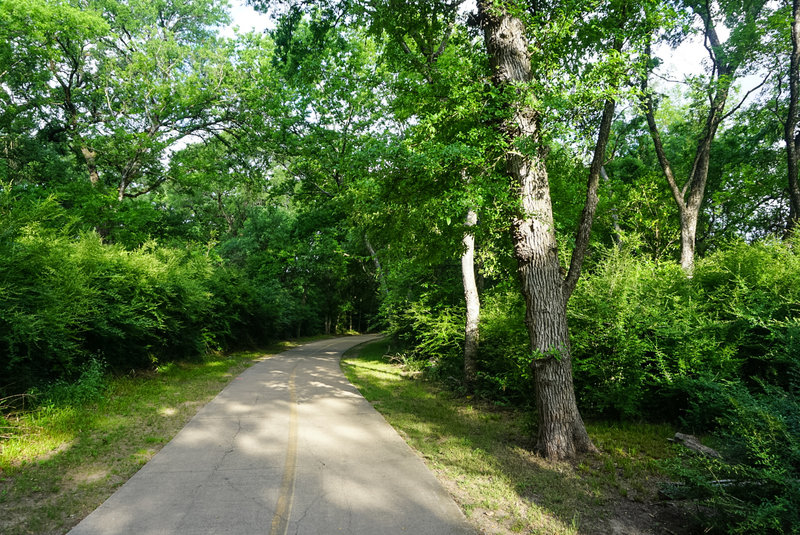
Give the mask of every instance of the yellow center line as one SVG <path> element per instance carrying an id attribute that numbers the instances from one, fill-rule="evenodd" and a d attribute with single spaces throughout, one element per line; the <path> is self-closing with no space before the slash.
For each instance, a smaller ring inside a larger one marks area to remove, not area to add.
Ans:
<path id="1" fill-rule="evenodd" d="M 293 501 L 297 455 L 297 448 L 298 436 L 297 397 L 295 385 L 296 367 L 291 372 L 288 385 L 290 401 L 290 408 L 289 431 L 285 467 L 275 513 L 271 525 L 270 535 L 286 535 Z"/>

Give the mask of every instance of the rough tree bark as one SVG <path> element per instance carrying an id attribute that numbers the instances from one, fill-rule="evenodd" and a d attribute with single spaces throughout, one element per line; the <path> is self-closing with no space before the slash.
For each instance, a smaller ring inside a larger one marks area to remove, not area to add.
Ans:
<path id="1" fill-rule="evenodd" d="M 536 448 L 541 454 L 551 459 L 569 458 L 580 452 L 595 451 L 578 410 L 574 392 L 564 289 L 555 236 L 547 170 L 544 163 L 545 149 L 541 136 L 540 119 L 536 111 L 523 103 L 524 83 L 531 81 L 531 64 L 524 26 L 521 20 L 511 15 L 496 2 L 482 0 L 477 3 L 492 74 L 492 82 L 508 100 L 504 103 L 511 115 L 501 126 L 509 144 L 506 154 L 505 167 L 515 195 L 519 198 L 521 211 L 512 222 L 512 238 L 526 306 L 526 324 L 534 357 L 533 366 L 539 424 Z M 524 141 L 532 150 L 520 151 L 519 141 Z"/>
<path id="2" fill-rule="evenodd" d="M 790 55 L 789 76 L 789 102 L 786 119 L 784 126 L 784 138 L 787 155 L 788 182 L 790 202 L 790 213 L 787 228 L 787 234 L 791 234 L 796 227 L 800 216 L 800 187 L 798 183 L 798 153 L 800 153 L 800 136 L 797 131 L 798 121 L 798 100 L 800 96 L 800 0 L 792 0 L 792 15 L 791 32 L 792 50 Z"/>
<path id="3" fill-rule="evenodd" d="M 467 229 L 462 240 L 464 251 L 461 258 L 461 268 L 466 310 L 464 353 L 464 384 L 468 391 L 472 392 L 476 380 L 477 364 L 477 358 L 479 347 L 479 325 L 480 305 L 479 294 L 476 282 L 474 261 L 475 243 L 475 238 L 471 229 L 477 224 L 477 213 L 470 208 L 467 215 L 465 223 Z"/>

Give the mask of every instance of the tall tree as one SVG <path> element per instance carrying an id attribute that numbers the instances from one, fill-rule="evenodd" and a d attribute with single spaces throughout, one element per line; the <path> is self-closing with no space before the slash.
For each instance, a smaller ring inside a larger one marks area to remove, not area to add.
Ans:
<path id="1" fill-rule="evenodd" d="M 459 90 L 458 85 L 473 85 L 474 81 L 454 73 L 446 67 L 442 68 L 439 59 L 448 52 L 462 57 L 465 64 L 470 64 L 469 56 L 474 52 L 462 29 L 455 28 L 459 2 L 422 2 L 416 4 L 417 9 L 410 9 L 401 2 L 391 2 L 386 6 L 371 8 L 371 27 L 373 32 L 384 32 L 390 36 L 390 45 L 400 51 L 399 57 L 390 55 L 397 71 L 410 69 L 428 86 L 426 91 L 414 91 L 414 102 L 410 103 L 408 98 L 397 98 L 396 102 L 411 104 L 415 111 L 411 114 L 426 125 L 437 124 L 425 137 L 433 137 L 445 144 L 459 145 L 457 130 L 470 128 L 461 117 L 442 121 L 438 116 L 447 108 L 453 109 L 452 95 Z M 473 390 L 477 379 L 480 331 L 480 299 L 476 276 L 475 253 L 475 228 L 478 223 L 477 205 L 468 202 L 462 231 L 460 263 L 465 309 L 463 360 L 463 383 L 468 392 Z M 456 187 L 463 190 L 476 190 L 470 175 L 472 168 L 466 160 L 460 174 L 462 180 Z M 400 72 L 404 81 L 414 78 Z M 443 191 L 442 196 L 452 192 Z M 463 151 L 465 155 L 471 151 Z"/>
<path id="2" fill-rule="evenodd" d="M 758 24 L 762 23 L 763 0 L 741 3 L 688 2 L 683 6 L 700 21 L 703 44 L 710 62 L 708 77 L 698 88 L 699 96 L 706 101 L 697 104 L 703 111 L 700 116 L 700 131 L 696 139 L 693 160 L 682 183 L 668 157 L 657 122 L 655 101 L 649 85 L 650 69 L 646 70 L 642 80 L 643 107 L 659 163 L 679 212 L 681 239 L 680 263 L 686 273 L 691 275 L 694 265 L 698 222 L 706 192 L 712 143 L 723 121 L 738 109 L 750 93 L 734 106 L 728 107 L 728 100 L 736 78 L 759 46 Z M 718 31 L 721 19 L 734 25 L 731 29 L 731 34 L 726 41 L 721 40 Z M 644 53 L 648 57 L 652 54 L 649 42 Z M 654 66 L 658 62 L 650 61 L 650 67 Z"/>
<path id="3" fill-rule="evenodd" d="M 549 458 L 564 458 L 595 449 L 588 435 L 577 407 L 573 386 L 570 343 L 566 315 L 567 303 L 578 281 L 589 244 L 590 233 L 598 201 L 597 193 L 617 101 L 623 92 L 623 82 L 630 74 L 629 51 L 648 30 L 650 23 L 633 24 L 630 14 L 633 6 L 628 2 L 535 6 L 523 10 L 515 3 L 481 1 L 478 6 L 496 96 L 495 105 L 504 112 L 499 128 L 505 137 L 505 172 L 518 206 L 511 222 L 511 232 L 526 308 L 526 322 L 532 353 L 538 423 L 537 449 Z M 547 163 L 549 140 L 556 123 L 575 113 L 585 113 L 587 101 L 601 106 L 600 119 L 589 168 L 584 207 L 578 226 L 568 272 L 564 273 L 559 258 Z M 544 101 L 560 102 L 554 107 Z M 560 83 L 561 75 L 570 81 Z"/>
<path id="4" fill-rule="evenodd" d="M 798 175 L 800 171 L 800 133 L 797 128 L 800 123 L 798 104 L 800 97 L 800 0 L 791 0 L 791 48 L 789 59 L 788 84 L 789 88 L 788 103 L 784 124 L 784 140 L 786 152 L 790 209 L 788 229 L 791 233 L 797 226 L 800 215 L 800 185 L 798 181 Z"/>
<path id="5" fill-rule="evenodd" d="M 520 203 L 519 211 L 512 222 L 512 235 L 526 306 L 526 320 L 533 352 L 536 389 L 536 403 L 539 427 L 537 449 L 550 458 L 564 458 L 595 449 L 580 415 L 574 393 L 569 336 L 566 319 L 566 303 L 558 253 L 545 157 L 546 147 L 543 138 L 540 113 L 530 104 L 532 96 L 525 94 L 525 88 L 532 76 L 529 46 L 523 21 L 512 13 L 508 4 L 480 1 L 478 5 L 494 85 L 507 99 L 508 114 L 501 127 L 506 134 L 508 146 L 505 156 L 505 169 Z"/>
<path id="6" fill-rule="evenodd" d="M 216 36 L 216 29 L 228 21 L 226 5 L 216 0 L 198 0 L 193 2 L 126 0 L 78 2 L 55 2 L 50 0 L 12 1 L 4 6 L 3 18 L 14 24 L 0 31 L 16 32 L 7 38 L 4 56 L 22 58 L 18 63 L 36 72 L 33 81 L 17 76 L 18 66 L 12 61 L 13 72 L 4 85 L 6 96 L 16 104 L 16 113 L 42 118 L 46 128 L 66 136 L 92 185 L 113 190 L 118 201 L 141 196 L 158 187 L 167 178 L 163 163 L 174 148 L 193 136 L 213 135 L 221 130 L 226 117 L 225 87 L 230 71 L 228 60 L 230 45 Z M 33 29 L 17 32 L 13 29 L 32 25 Z"/>

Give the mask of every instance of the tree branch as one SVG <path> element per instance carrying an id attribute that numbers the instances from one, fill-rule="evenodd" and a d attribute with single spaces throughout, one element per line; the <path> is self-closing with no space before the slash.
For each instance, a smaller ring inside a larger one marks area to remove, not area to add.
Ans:
<path id="1" fill-rule="evenodd" d="M 732 116 L 736 111 L 738 111 L 751 94 L 765 85 L 772 73 L 768 73 L 762 81 L 756 86 L 749 90 L 735 106 L 727 113 L 722 117 L 721 122 L 728 118 Z"/>
<path id="2" fill-rule="evenodd" d="M 675 200 L 681 210 L 685 208 L 684 194 L 679 188 L 675 179 L 673 171 L 667 158 L 655 119 L 655 112 L 652 95 L 647 86 L 647 72 L 643 76 L 642 86 L 645 114 L 651 136 L 660 166 Z M 649 57 L 649 45 L 647 52 Z"/>
<path id="3" fill-rule="evenodd" d="M 576 236 L 575 245 L 571 257 L 569 270 L 563 284 L 563 293 L 565 302 L 569 300 L 576 286 L 582 269 L 582 265 L 587 251 L 594 217 L 598 201 L 597 193 L 601 171 L 603 166 L 612 123 L 615 111 L 616 101 L 608 98 L 605 103 L 588 179 L 586 199 Z"/>

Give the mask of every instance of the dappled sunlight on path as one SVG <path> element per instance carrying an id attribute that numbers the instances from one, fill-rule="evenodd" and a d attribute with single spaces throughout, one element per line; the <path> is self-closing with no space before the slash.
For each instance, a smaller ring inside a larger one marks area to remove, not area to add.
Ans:
<path id="1" fill-rule="evenodd" d="M 456 505 L 409 447 L 344 377 L 337 363 L 343 350 L 373 338 L 364 336 L 321 341 L 296 348 L 255 365 L 241 374 L 189 422 L 186 427 L 125 485 L 70 533 L 74 535 L 91 534 L 242 533 L 366 533 L 397 533 L 454 534 L 471 532 Z"/>

